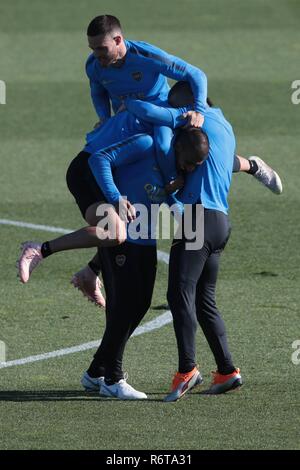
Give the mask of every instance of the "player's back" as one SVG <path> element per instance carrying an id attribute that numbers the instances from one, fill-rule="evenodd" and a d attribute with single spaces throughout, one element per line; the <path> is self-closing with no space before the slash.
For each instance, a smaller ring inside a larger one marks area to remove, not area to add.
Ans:
<path id="1" fill-rule="evenodd" d="M 93 153 L 101 149 L 140 133 L 152 133 L 154 129 L 152 125 L 143 121 L 143 122 L 138 119 L 132 114 L 125 110 L 110 118 L 101 125 L 86 135 L 86 144 L 84 149 L 86 152 Z"/>

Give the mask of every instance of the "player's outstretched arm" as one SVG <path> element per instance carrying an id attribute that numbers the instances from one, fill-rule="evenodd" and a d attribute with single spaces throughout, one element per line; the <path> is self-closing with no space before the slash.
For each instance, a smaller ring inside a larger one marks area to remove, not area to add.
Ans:
<path id="1" fill-rule="evenodd" d="M 179 58 L 168 53 L 152 45 L 145 43 L 136 43 L 135 45 L 148 63 L 149 68 L 166 76 L 175 80 L 181 80 L 188 81 L 190 84 L 193 92 L 194 100 L 194 115 L 189 117 L 194 121 L 190 123 L 196 127 L 201 126 L 200 121 L 201 107 L 206 106 L 207 94 L 207 77 L 203 71 Z"/>
<path id="2" fill-rule="evenodd" d="M 122 196 L 121 195 L 113 179 L 113 170 L 118 167 L 134 163 L 141 159 L 145 158 L 154 152 L 153 141 L 152 136 L 145 134 L 138 134 L 130 138 L 100 150 L 96 152 L 89 157 L 89 165 L 93 174 L 107 201 L 112 204 L 117 204 Z"/>
<path id="3" fill-rule="evenodd" d="M 100 124 L 106 120 L 111 117 L 110 99 L 107 91 L 102 85 L 94 76 L 93 62 L 88 59 L 86 66 L 86 73 L 89 79 L 91 96 L 92 101 L 96 112 L 99 118 L 99 122 Z"/>
<path id="4" fill-rule="evenodd" d="M 187 120 L 182 116 L 192 108 L 190 106 L 178 108 L 165 107 L 159 106 L 145 101 L 126 98 L 125 103 L 126 109 L 140 119 L 153 124 L 157 126 L 167 126 L 173 128 L 179 127 L 187 124 Z"/>

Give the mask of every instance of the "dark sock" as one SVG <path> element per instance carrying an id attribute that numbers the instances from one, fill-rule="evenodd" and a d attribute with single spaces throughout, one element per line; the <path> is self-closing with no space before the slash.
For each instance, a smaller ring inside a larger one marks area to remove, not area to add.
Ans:
<path id="1" fill-rule="evenodd" d="M 90 377 L 93 378 L 103 377 L 105 373 L 104 371 L 104 367 L 100 366 L 93 361 L 95 360 L 93 360 L 88 369 L 87 372 Z"/>
<path id="2" fill-rule="evenodd" d="M 233 168 L 233 173 L 239 172 L 241 166 L 240 161 L 236 154 L 234 157 Z"/>
<path id="3" fill-rule="evenodd" d="M 258 168 L 258 166 L 256 162 L 257 161 L 255 161 L 248 159 L 249 165 L 250 163 L 250 169 L 245 173 L 248 173 L 252 175 L 253 175 L 257 172 Z"/>
<path id="4" fill-rule="evenodd" d="M 51 255 L 52 253 L 51 248 L 50 250 L 50 245 L 48 241 L 47 241 L 43 243 L 41 247 L 41 253 L 43 257 L 44 258 L 45 258 Z"/>
<path id="5" fill-rule="evenodd" d="M 111 379 L 106 379 L 105 377 L 105 384 L 109 386 L 115 384 L 113 383 L 117 383 L 115 381 Z"/>
<path id="6" fill-rule="evenodd" d="M 115 383 L 120 382 L 118 381 L 124 378 L 122 375 L 122 377 L 118 376 L 120 377 L 116 377 L 113 379 L 109 378 L 105 378 L 105 384 L 109 386 L 114 384 Z"/>

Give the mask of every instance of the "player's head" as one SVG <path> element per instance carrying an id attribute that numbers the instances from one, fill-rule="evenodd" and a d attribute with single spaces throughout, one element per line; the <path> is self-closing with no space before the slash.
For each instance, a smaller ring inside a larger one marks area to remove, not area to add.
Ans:
<path id="1" fill-rule="evenodd" d="M 125 55 L 126 50 L 123 37 L 121 25 L 119 21 L 116 17 L 109 15 L 102 15 L 94 18 L 90 23 L 87 29 L 87 33 L 89 46 L 92 49 L 95 56 L 100 62 L 103 67 L 107 67 L 115 63 Z"/>
<path id="2" fill-rule="evenodd" d="M 179 170 L 183 170 L 189 172 L 193 171 L 206 160 L 209 150 L 209 141 L 206 133 L 202 129 L 198 128 L 191 127 L 186 129 L 181 128 L 177 133 L 175 139 L 174 146 L 177 166 Z"/>
<path id="3" fill-rule="evenodd" d="M 194 104 L 194 99 L 192 89 L 189 82 L 185 81 L 179 81 L 170 89 L 168 96 L 168 101 L 171 106 L 175 108 L 182 107 Z M 212 107 L 213 103 L 211 101 L 207 96 L 207 102 L 208 106 Z"/>
<path id="4" fill-rule="evenodd" d="M 194 99 L 191 87 L 188 81 L 177 81 L 179 82 L 175 83 L 169 92 L 168 96 L 168 100 L 169 104 L 173 107 L 181 107 L 189 105 L 193 105 L 194 101 Z"/>

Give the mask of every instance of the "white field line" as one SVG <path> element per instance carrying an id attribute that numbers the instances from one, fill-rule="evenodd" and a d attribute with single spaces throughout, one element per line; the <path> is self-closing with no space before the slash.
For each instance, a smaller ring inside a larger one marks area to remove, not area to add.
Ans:
<path id="1" fill-rule="evenodd" d="M 17 365 L 21 365 L 44 360 L 47 359 L 62 356 L 73 353 L 77 352 L 84 351 L 98 347 L 102 339 L 86 343 L 75 346 L 54 351 L 42 354 L 27 357 L 15 360 L 4 362 L 6 363 L 0 363 L 0 369 L 10 367 Z M 168 311 L 163 314 L 139 327 L 135 330 L 132 336 L 137 336 L 154 330 L 160 328 L 165 325 L 172 321 L 171 311 Z"/>
<path id="2" fill-rule="evenodd" d="M 21 365 L 70 354 L 95 348 L 99 346 L 102 339 L 86 343 L 85 343 L 71 347 L 36 355 L 5 362 L 0 362 L 0 369 L 10 367 L 17 365 Z M 59 227 L 33 224 L 20 221 L 16 221 L 5 219 L 0 219 L 0 224 L 14 226 L 22 228 L 26 228 L 48 232 L 60 233 L 64 234 L 72 232 L 72 230 Z M 139 327 L 135 330 L 132 336 L 137 336 L 158 329 L 172 321 L 171 311 L 168 311 Z M 158 258 L 159 260 L 168 264 L 169 260 L 169 254 L 158 250 Z"/>

